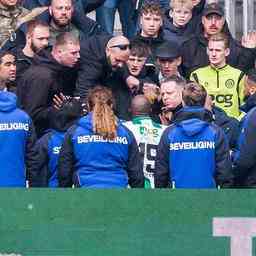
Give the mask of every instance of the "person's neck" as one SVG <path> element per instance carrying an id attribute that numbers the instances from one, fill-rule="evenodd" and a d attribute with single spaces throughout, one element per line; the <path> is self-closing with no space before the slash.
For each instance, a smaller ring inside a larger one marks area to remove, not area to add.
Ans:
<path id="1" fill-rule="evenodd" d="M 216 65 L 210 64 L 214 69 L 220 69 L 226 66 L 226 62 Z"/>
<path id="2" fill-rule="evenodd" d="M 35 54 L 34 52 L 29 45 L 26 44 L 26 45 L 23 49 L 22 51 L 25 56 L 33 58 Z"/>
<path id="3" fill-rule="evenodd" d="M 150 36 L 144 33 L 142 29 L 141 34 L 141 36 L 145 38 L 157 38 L 159 34 L 158 32 L 156 35 Z"/>
<path id="4" fill-rule="evenodd" d="M 6 86 L 6 80 L 2 80 L 0 77 L 0 91 L 1 91 L 5 90 Z"/>
<path id="5" fill-rule="evenodd" d="M 51 20 L 50 25 L 52 28 L 58 31 L 63 31 L 67 29 L 70 25 L 70 23 L 68 23 L 68 24 L 64 26 L 60 26 L 55 23 L 54 20 Z"/>

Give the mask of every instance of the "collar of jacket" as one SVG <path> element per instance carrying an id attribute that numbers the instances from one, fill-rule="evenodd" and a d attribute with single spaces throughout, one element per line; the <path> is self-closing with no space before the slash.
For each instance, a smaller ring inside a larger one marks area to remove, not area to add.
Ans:
<path id="1" fill-rule="evenodd" d="M 213 117 L 212 112 L 202 107 L 192 106 L 194 107 L 184 107 L 174 114 L 173 121 L 174 123 L 178 123 L 183 121 L 186 120 L 194 118 L 202 120 L 202 121 L 211 122 L 213 121 Z"/>
<path id="2" fill-rule="evenodd" d="M 216 72 L 225 71 L 227 68 L 228 70 L 229 65 L 227 64 L 224 65 L 224 66 L 220 68 L 212 66 L 213 65 L 209 65 L 212 70 Z"/>
<path id="3" fill-rule="evenodd" d="M 146 43 L 152 44 L 153 43 L 162 43 L 164 40 L 163 32 L 161 28 L 157 37 L 145 37 L 141 35 L 141 30 L 137 36 L 137 39 L 141 40 Z M 135 39 L 136 41 L 136 36 Z"/>

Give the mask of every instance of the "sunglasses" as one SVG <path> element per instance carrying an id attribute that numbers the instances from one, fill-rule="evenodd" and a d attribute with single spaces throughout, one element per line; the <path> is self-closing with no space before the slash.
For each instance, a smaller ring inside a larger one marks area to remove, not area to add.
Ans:
<path id="1" fill-rule="evenodd" d="M 115 45 L 108 47 L 111 48 L 115 48 L 116 47 L 123 51 L 128 50 L 126 49 L 131 49 L 131 48 L 130 44 L 118 44 L 120 45 Z"/>

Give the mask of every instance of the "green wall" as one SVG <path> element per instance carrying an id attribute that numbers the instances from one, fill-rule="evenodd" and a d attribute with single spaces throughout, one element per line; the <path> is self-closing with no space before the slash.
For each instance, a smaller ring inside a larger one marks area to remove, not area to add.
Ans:
<path id="1" fill-rule="evenodd" d="M 0 189 L 0 253 L 14 253 L 31 256 L 49 256 L 53 255 L 64 256 L 68 255 L 109 256 L 133 256 L 137 255 L 158 256 L 230 256 L 230 239 L 226 237 L 212 237 L 212 217 L 256 217 L 256 190 L 242 190 L 238 191 L 232 190 L 208 191 L 172 190 L 75 190 L 10 190 Z M 255 250 L 253 245 L 253 255 L 256 255 Z"/>

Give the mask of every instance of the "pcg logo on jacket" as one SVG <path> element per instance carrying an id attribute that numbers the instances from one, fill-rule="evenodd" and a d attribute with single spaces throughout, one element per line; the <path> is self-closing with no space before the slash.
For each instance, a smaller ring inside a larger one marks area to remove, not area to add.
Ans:
<path id="1" fill-rule="evenodd" d="M 224 107 L 231 107 L 233 104 L 232 100 L 233 96 L 232 94 L 228 94 L 224 95 L 225 94 L 220 94 L 216 95 L 210 94 L 211 97 L 214 103 L 215 102 L 222 104 L 224 103 Z"/>

